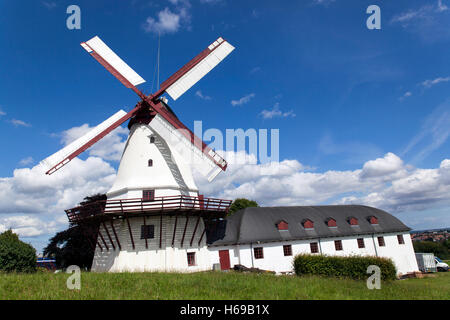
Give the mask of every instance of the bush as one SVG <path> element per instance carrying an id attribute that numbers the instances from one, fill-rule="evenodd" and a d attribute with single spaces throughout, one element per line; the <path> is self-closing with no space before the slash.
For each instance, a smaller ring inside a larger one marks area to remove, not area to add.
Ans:
<path id="1" fill-rule="evenodd" d="M 369 256 L 329 256 L 321 255 L 301 254 L 294 257 L 294 270 L 297 275 L 318 275 L 334 277 L 345 277 L 355 279 L 366 279 L 371 275 L 367 273 L 367 267 L 373 264 L 381 268 L 381 280 L 392 280 L 396 279 L 396 269 L 391 259 Z"/>
<path id="2" fill-rule="evenodd" d="M 10 229 L 1 234 L 0 235 L 0 271 L 7 272 L 36 272 L 36 250 L 30 245 L 19 240 L 18 235 L 13 233 Z"/>

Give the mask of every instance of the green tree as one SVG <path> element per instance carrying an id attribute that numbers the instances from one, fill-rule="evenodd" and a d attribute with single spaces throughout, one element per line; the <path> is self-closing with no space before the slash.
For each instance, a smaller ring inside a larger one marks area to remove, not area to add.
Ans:
<path id="1" fill-rule="evenodd" d="M 228 214 L 230 215 L 238 211 L 239 210 L 249 207 L 258 207 L 258 205 L 256 201 L 250 200 L 243 198 L 236 198 L 232 203 L 230 207 L 229 212 Z"/>
<path id="2" fill-rule="evenodd" d="M 92 221 L 91 223 L 71 224 L 68 229 L 57 233 L 54 237 L 51 238 L 48 245 L 44 250 L 44 256 L 53 257 L 56 261 L 57 268 L 66 268 L 71 265 L 75 265 L 88 270 L 91 266 L 94 254 L 95 246 L 94 240 L 90 239 L 90 235 L 97 234 L 99 226 L 98 222 Z M 106 195 L 102 194 L 98 194 L 85 197 L 81 204 L 80 215 L 84 216 L 83 209 L 86 213 L 86 215 L 90 214 L 91 210 L 100 210 L 100 206 L 104 206 L 104 203 L 100 202 L 100 205 L 93 203 L 106 200 Z"/>
<path id="3" fill-rule="evenodd" d="M 20 241 L 18 235 L 12 232 L 12 230 L 8 230 L 0 234 L 0 271 L 11 272 L 36 272 L 36 250 L 29 244 Z"/>
<path id="4" fill-rule="evenodd" d="M 414 241 L 413 244 L 415 253 L 416 252 L 428 253 L 432 253 L 436 256 L 442 259 L 449 259 L 450 255 L 448 247 L 446 247 L 444 243 L 439 242 L 425 241 Z"/>

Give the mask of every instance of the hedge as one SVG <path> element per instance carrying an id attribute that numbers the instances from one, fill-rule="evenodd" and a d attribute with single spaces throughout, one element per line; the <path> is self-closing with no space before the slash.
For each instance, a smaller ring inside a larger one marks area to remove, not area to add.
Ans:
<path id="1" fill-rule="evenodd" d="M 333 277 L 343 277 L 355 279 L 366 279 L 371 275 L 367 273 L 367 267 L 373 264 L 381 268 L 381 280 L 392 280 L 396 279 L 396 269 L 391 259 L 372 256 L 333 256 L 304 254 L 300 254 L 295 257 L 293 262 L 296 275 L 317 275 Z"/>
<path id="2" fill-rule="evenodd" d="M 19 240 L 18 236 L 9 230 L 1 234 L 0 235 L 0 272 L 36 272 L 36 250 L 30 245 Z"/>

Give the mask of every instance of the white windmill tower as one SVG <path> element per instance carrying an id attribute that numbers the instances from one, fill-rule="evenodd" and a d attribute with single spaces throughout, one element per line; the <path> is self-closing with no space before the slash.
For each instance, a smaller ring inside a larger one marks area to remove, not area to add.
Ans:
<path id="1" fill-rule="evenodd" d="M 130 133 L 120 163 L 115 182 L 107 194 L 107 200 L 66 210 L 70 222 L 86 226 L 95 226 L 92 241 L 95 250 L 92 271 L 195 271 L 210 269 L 208 250 L 206 246 L 205 221 L 222 216 L 228 211 L 231 201 L 205 198 L 199 194 L 191 170 L 193 166 L 211 181 L 227 166 L 227 162 L 189 130 L 176 116 L 167 104 L 167 100 L 161 96 L 166 92 L 175 100 L 196 83 L 235 49 L 220 37 L 188 63 L 165 81 L 157 92 L 147 96 L 135 87 L 145 81 L 106 45 L 98 36 L 80 44 L 88 52 L 123 84 L 134 91 L 142 99 L 131 112 L 119 111 L 86 134 L 41 162 L 47 169 L 47 174 L 52 174 L 129 119 Z"/>

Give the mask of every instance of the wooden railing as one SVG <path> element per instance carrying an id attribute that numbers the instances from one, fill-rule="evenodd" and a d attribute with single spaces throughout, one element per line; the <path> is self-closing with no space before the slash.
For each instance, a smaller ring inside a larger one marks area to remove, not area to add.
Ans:
<path id="1" fill-rule="evenodd" d="M 140 198 L 130 199 L 104 200 L 95 202 L 85 205 L 66 210 L 66 212 L 70 222 L 77 222 L 90 217 L 110 214 L 117 215 L 124 214 L 161 212 L 168 211 L 192 210 L 216 212 L 227 212 L 231 204 L 232 200 L 227 200 L 211 198 L 195 197 L 183 195 L 176 195 L 178 196 L 156 197 L 152 200 L 148 200 Z"/>

